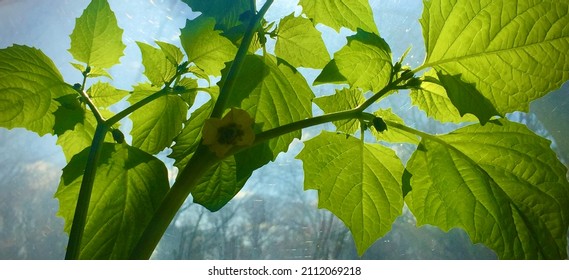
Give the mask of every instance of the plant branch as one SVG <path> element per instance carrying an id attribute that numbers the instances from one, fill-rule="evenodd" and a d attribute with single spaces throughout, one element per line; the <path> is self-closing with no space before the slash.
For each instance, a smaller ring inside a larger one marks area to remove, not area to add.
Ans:
<path id="1" fill-rule="evenodd" d="M 242 67 L 245 58 L 247 54 L 255 33 L 259 26 L 263 17 L 274 0 L 267 0 L 259 12 L 253 16 L 245 33 L 240 46 L 234 59 L 230 67 L 223 86 L 221 89 L 218 99 L 211 114 L 211 117 L 218 118 L 222 115 L 237 80 L 236 78 Z"/>
<path id="2" fill-rule="evenodd" d="M 78 259 L 80 254 L 81 242 L 86 222 L 89 205 L 97 168 L 97 164 L 102 150 L 102 146 L 106 134 L 108 130 L 108 126 L 103 123 L 98 123 L 95 132 L 92 144 L 89 153 L 82 181 L 76 206 L 68 243 L 65 259 Z"/>

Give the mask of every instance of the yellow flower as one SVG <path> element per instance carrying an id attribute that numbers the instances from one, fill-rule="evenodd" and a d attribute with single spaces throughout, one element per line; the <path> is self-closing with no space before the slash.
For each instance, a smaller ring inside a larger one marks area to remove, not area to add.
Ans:
<path id="1" fill-rule="evenodd" d="M 208 146 L 210 150 L 216 154 L 220 158 L 224 157 L 227 152 L 236 146 L 248 146 L 254 143 L 255 135 L 252 128 L 254 121 L 246 111 L 238 108 L 232 108 L 222 119 L 216 118 L 206 119 L 203 130 L 203 143 Z"/>

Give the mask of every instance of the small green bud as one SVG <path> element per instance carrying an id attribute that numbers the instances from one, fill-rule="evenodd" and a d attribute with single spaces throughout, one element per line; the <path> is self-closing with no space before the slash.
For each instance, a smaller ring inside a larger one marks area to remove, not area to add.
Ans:
<path id="1" fill-rule="evenodd" d="M 81 84 L 79 83 L 75 83 L 73 86 L 74 89 L 77 90 L 81 90 Z"/>

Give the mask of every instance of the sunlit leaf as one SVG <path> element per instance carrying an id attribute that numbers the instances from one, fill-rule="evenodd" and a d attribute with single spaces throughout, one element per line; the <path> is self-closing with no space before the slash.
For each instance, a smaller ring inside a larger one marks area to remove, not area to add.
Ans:
<path id="1" fill-rule="evenodd" d="M 69 51 L 73 56 L 73 58 L 90 66 L 104 68 L 108 68 L 118 63 L 126 46 L 123 44 L 122 39 L 123 30 L 118 27 L 116 18 L 114 13 L 106 0 L 92 0 L 81 16 L 76 21 L 75 27 L 71 35 L 71 47 Z"/>
<path id="2" fill-rule="evenodd" d="M 396 218 L 402 213 L 403 203 L 401 180 L 404 168 L 401 162 L 392 150 L 377 144 L 364 144 L 360 139 L 330 132 L 323 132 L 318 136 L 305 142 L 305 147 L 297 157 L 303 161 L 305 180 L 305 189 L 313 189 L 318 190 L 318 206 L 329 210 L 342 220 L 350 230 L 355 241 L 359 256 L 378 239 L 388 232 Z"/>
<path id="3" fill-rule="evenodd" d="M 201 16 L 195 19 L 186 21 L 186 25 L 181 31 L 180 39 L 183 47 L 188 57 L 189 62 L 193 62 L 201 69 L 210 75 L 216 76 L 220 76 L 220 72 L 225 66 L 225 62 L 231 61 L 235 56 L 237 49 L 231 41 L 220 35 L 220 32 L 214 30 L 215 21 L 211 18 Z"/>
<path id="4" fill-rule="evenodd" d="M 216 164 L 211 168 L 205 174 L 192 192 L 193 201 L 205 207 L 211 211 L 216 211 L 220 209 L 228 203 L 241 189 L 249 177 L 237 179 L 237 170 L 235 158 L 232 156 Z"/>
<path id="5" fill-rule="evenodd" d="M 335 94 L 314 99 L 314 103 L 320 107 L 326 114 L 353 109 L 365 102 L 365 99 L 361 91 L 354 89 L 344 89 L 340 90 L 336 90 Z M 333 122 L 337 130 L 348 134 L 352 134 L 360 130 L 360 122 L 356 119 L 346 119 L 348 120 L 337 121 Z"/>
<path id="6" fill-rule="evenodd" d="M 40 50 L 22 45 L 16 45 L 0 50 L 0 126 L 10 129 L 17 127 L 22 127 L 42 135 L 53 132 L 55 121 L 54 113 L 58 107 L 58 103 L 55 99 L 75 92 L 72 88 L 64 83 L 61 75 L 51 60 Z"/>
<path id="7" fill-rule="evenodd" d="M 418 144 L 419 140 L 417 136 L 413 134 L 388 125 L 386 131 L 379 131 L 373 126 L 370 128 L 372 133 L 378 141 L 382 141 L 392 143 L 405 143 Z M 390 109 L 381 109 L 375 112 L 374 115 L 381 118 L 384 121 L 386 121 L 404 125 L 404 121 Z"/>
<path id="8" fill-rule="evenodd" d="M 171 145 L 174 138 L 180 132 L 188 110 L 188 105 L 180 96 L 172 94 L 168 94 L 159 97 L 135 112 L 130 117 L 133 123 L 133 128 L 131 132 L 133 139 L 132 145 L 145 151 L 151 154 L 155 154 L 167 147 Z M 142 84 L 135 87 L 133 94 L 129 97 L 128 101 L 132 104 L 137 102 L 151 95 L 160 90 L 160 89 L 146 84 Z"/>
<path id="9" fill-rule="evenodd" d="M 176 75 L 177 67 L 178 63 L 172 63 L 172 59 L 177 59 L 174 57 L 168 58 L 167 54 L 160 48 L 156 48 L 147 44 L 141 42 L 137 42 L 142 54 L 142 62 L 144 66 L 145 70 L 144 74 L 150 81 L 154 85 L 159 87 L 162 86 L 168 82 Z"/>
<path id="10" fill-rule="evenodd" d="M 124 144 L 116 144 L 104 143 L 102 149 L 101 160 L 98 165 L 86 224 L 81 245 L 80 259 L 127 259 L 131 251 L 169 188 L 166 168 L 161 161 L 142 151 Z M 70 232 L 84 169 L 87 161 L 89 149 L 85 150 L 73 158 L 63 170 L 62 178 L 55 196 L 61 205 L 57 214 L 65 219 L 65 231 Z"/>
<path id="11" fill-rule="evenodd" d="M 305 18 L 299 17 L 294 17 L 294 13 L 283 18 L 280 22 L 278 30 L 278 35 L 275 48 L 275 54 L 280 58 L 285 60 L 295 67 L 323 68 L 328 62 L 330 58 L 320 32 L 316 29 L 311 21 Z"/>
<path id="12" fill-rule="evenodd" d="M 565 259 L 567 255 L 567 229 L 569 225 L 569 184 L 566 179 L 567 169 L 559 161 L 551 149 L 549 141 L 537 136 L 522 125 L 502 120 L 489 122 L 485 126 L 473 125 L 458 130 L 450 134 L 434 138 L 424 138 L 406 167 L 411 175 L 410 182 L 413 190 L 406 196 L 406 201 L 416 218 L 419 224 L 431 224 L 446 230 L 456 227 L 463 228 L 475 243 L 482 243 L 495 251 L 502 259 Z"/>
<path id="13" fill-rule="evenodd" d="M 445 89 L 441 84 L 434 70 L 431 70 L 424 74 L 424 79 L 421 84 L 421 88 L 411 91 L 410 96 L 413 104 L 428 114 L 426 115 L 442 122 L 453 122 L 458 123 L 476 121 L 476 117 L 471 114 L 466 114 L 462 117 L 457 109 L 449 98 Z"/>
<path id="14" fill-rule="evenodd" d="M 128 91 L 118 89 L 114 87 L 108 83 L 102 82 L 97 82 L 90 87 L 87 91 L 87 93 L 96 105 L 100 107 L 106 108 L 118 102 L 128 95 Z"/>
<path id="15" fill-rule="evenodd" d="M 379 34 L 378 30 L 373 18 L 373 14 L 370 6 L 368 0 L 300 0 L 300 4 L 303 8 L 303 12 L 317 23 L 321 23 L 339 31 L 341 27 L 346 27 L 354 31 L 359 28 L 363 29 L 367 31 Z"/>
<path id="16" fill-rule="evenodd" d="M 425 7 L 421 21 L 423 27 L 427 53 L 426 66 L 435 68 L 438 73 L 453 79 L 441 80 L 445 88 L 454 90 L 448 95 L 461 113 L 473 113 L 483 122 L 487 121 L 492 112 L 485 110 L 472 111 L 476 106 L 465 107 L 469 100 L 486 100 L 502 115 L 515 111 L 528 111 L 530 102 L 561 86 L 569 77 L 569 28 L 569 3 L 565 1 L 550 1 L 528 0 L 513 1 L 501 0 L 456 0 L 450 1 L 432 0 L 423 2 Z M 459 86 L 458 78 L 464 86 Z M 476 90 L 472 91 L 472 84 Z"/>
<path id="17" fill-rule="evenodd" d="M 392 66 L 391 50 L 387 44 L 382 38 L 375 34 L 358 29 L 357 34 L 347 37 L 348 43 L 343 48 L 334 54 L 334 60 L 330 61 L 322 73 L 316 79 L 315 84 L 320 84 L 324 81 L 331 81 L 334 77 L 342 79 L 334 82 L 343 82 L 343 77 L 353 87 L 359 88 L 365 91 L 370 90 L 376 92 L 380 90 L 388 84 L 391 76 Z M 333 73 L 336 68 L 339 73 Z M 335 65 L 327 66 L 331 64 Z"/>

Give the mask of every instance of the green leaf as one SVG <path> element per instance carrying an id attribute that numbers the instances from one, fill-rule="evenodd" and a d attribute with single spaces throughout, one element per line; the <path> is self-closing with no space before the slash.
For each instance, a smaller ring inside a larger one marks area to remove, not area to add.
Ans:
<path id="1" fill-rule="evenodd" d="M 185 124 L 180 134 L 174 139 L 175 145 L 172 146 L 172 152 L 168 157 L 175 159 L 175 166 L 181 170 L 185 167 L 189 160 L 196 150 L 202 138 L 202 130 L 205 120 L 209 118 L 215 104 L 210 100 L 192 113 L 189 119 Z"/>
<path id="2" fill-rule="evenodd" d="M 79 18 L 77 18 L 74 30 L 70 36 L 71 40 L 71 47 L 69 50 L 75 60 L 85 63 L 91 67 L 108 68 L 118 63 L 126 46 L 123 44 L 122 39 L 123 30 L 118 27 L 116 18 L 114 13 L 106 0 L 92 0 Z"/>
<path id="3" fill-rule="evenodd" d="M 305 189 L 313 189 L 318 190 L 318 206 L 329 210 L 342 220 L 351 231 L 360 255 L 378 239 L 388 232 L 396 218 L 402 213 L 403 201 L 401 182 L 404 168 L 401 162 L 392 150 L 377 144 L 364 144 L 360 139 L 330 132 L 323 132 L 318 136 L 305 142 L 305 147 L 297 157 L 303 161 L 303 165 L 305 177 Z"/>
<path id="4" fill-rule="evenodd" d="M 128 91 L 117 89 L 108 83 L 102 82 L 97 82 L 90 87 L 87 91 L 87 93 L 95 104 L 100 108 L 106 108 L 118 102 L 128 95 Z"/>
<path id="5" fill-rule="evenodd" d="M 339 70 L 335 60 L 333 58 L 323 69 L 319 75 L 315 80 L 313 83 L 314 86 L 319 85 L 331 83 L 332 84 L 348 84 L 348 82 L 347 78 L 342 75 Z"/>
<path id="6" fill-rule="evenodd" d="M 220 71 L 225 67 L 225 63 L 234 59 L 237 49 L 231 41 L 220 35 L 220 32 L 214 30 L 215 20 L 211 18 L 201 16 L 192 20 L 187 20 L 186 25 L 181 31 L 180 37 L 182 46 L 186 52 L 189 61 L 194 63 L 201 69 L 210 75 L 217 76 L 221 75 Z"/>
<path id="7" fill-rule="evenodd" d="M 104 143 L 102 149 L 101 160 L 98 165 L 85 228 L 81 245 L 80 259 L 126 259 L 160 203 L 167 192 L 169 187 L 166 167 L 161 161 L 142 151 L 124 144 L 116 144 Z M 57 214 L 65 219 L 65 231 L 70 232 L 84 169 L 87 161 L 89 149 L 85 150 L 73 158 L 63 170 L 61 181 L 55 196 L 61 205 Z"/>
<path id="8" fill-rule="evenodd" d="M 154 86 L 160 87 L 164 85 L 172 79 L 176 75 L 178 63 L 172 63 L 172 58 L 169 59 L 167 55 L 163 50 L 141 42 L 137 42 L 142 54 L 142 62 L 145 68 L 144 74 L 150 81 Z"/>
<path id="9" fill-rule="evenodd" d="M 215 24 L 216 30 L 228 31 L 232 28 L 241 25 L 242 21 L 239 19 L 243 14 L 254 10 L 254 6 L 251 6 L 252 1 L 246 0 L 211 0 L 207 1 L 199 0 L 182 0 L 193 9 L 191 10 L 202 12 L 203 15 L 207 17 L 213 17 L 215 20 Z"/>
<path id="10" fill-rule="evenodd" d="M 412 191 L 406 196 L 406 202 L 417 219 L 418 225 L 431 224 L 446 230 L 456 227 L 464 228 L 474 243 L 482 243 L 494 250 L 501 259 L 565 259 L 567 255 L 567 231 L 569 224 L 569 184 L 566 178 L 567 171 L 550 148 L 550 142 L 534 134 L 523 125 L 503 120 L 489 122 L 484 126 L 477 124 L 460 129 L 450 134 L 437 137 L 425 137 L 407 165 L 408 170 L 411 174 Z"/>
<path id="11" fill-rule="evenodd" d="M 382 141 L 392 143 L 404 143 L 419 144 L 419 140 L 416 135 L 399 129 L 388 125 L 386 130 L 382 132 L 376 130 L 376 128 L 372 126 L 371 131 L 374 136 L 378 141 Z M 380 109 L 373 114 L 387 122 L 391 122 L 399 124 L 405 125 L 404 121 L 390 109 Z"/>
<path id="12" fill-rule="evenodd" d="M 197 203 L 205 207 L 212 212 L 217 211 L 227 204 L 241 189 L 247 181 L 248 177 L 237 179 L 237 170 L 235 158 L 232 156 L 216 164 L 211 168 L 205 174 L 192 192 L 193 202 Z"/>
<path id="13" fill-rule="evenodd" d="M 300 17 L 294 17 L 294 14 L 291 14 L 281 19 L 278 30 L 278 36 L 275 48 L 275 54 L 279 57 L 285 60 L 295 67 L 304 67 L 321 69 L 327 64 L 330 58 L 320 32 L 314 26 L 310 20 Z"/>
<path id="14" fill-rule="evenodd" d="M 0 126 L 10 129 L 17 127 L 22 127 L 42 135 L 53 132 L 53 128 L 55 124 L 55 118 L 53 114 L 58 109 L 58 102 L 54 99 L 76 92 L 70 86 L 65 84 L 61 75 L 52 61 L 41 50 L 21 45 L 14 45 L 5 49 L 0 49 L 0 104 Z"/>
<path id="15" fill-rule="evenodd" d="M 159 41 L 155 41 L 155 42 L 160 48 L 165 55 L 168 60 L 174 65 L 179 65 L 183 62 L 184 55 L 180 49 L 176 46 L 166 42 Z"/>
<path id="16" fill-rule="evenodd" d="M 255 131 L 259 132 L 311 117 L 313 93 L 303 76 L 293 67 L 281 61 L 277 62 L 270 56 L 262 57 L 254 55 L 246 55 L 241 70 L 236 78 L 235 92 L 231 93 L 228 103 L 228 107 L 238 107 L 247 111 L 253 118 L 256 124 Z M 276 157 L 278 153 L 286 151 L 294 138 L 300 138 L 301 134 L 297 131 L 268 141 L 267 146 L 255 150 L 254 154 L 241 153 L 236 156 L 238 174 L 245 176 L 254 170 Z M 224 79 L 219 86 L 222 87 Z"/>
<path id="17" fill-rule="evenodd" d="M 101 68 L 90 66 L 91 68 L 87 76 L 92 78 L 99 77 L 106 77 L 110 79 L 112 79 L 112 78 L 108 72 Z M 86 66 L 83 65 L 79 63 L 70 63 L 72 66 L 81 72 L 83 72 L 86 70 Z"/>
<path id="18" fill-rule="evenodd" d="M 471 114 L 466 114 L 462 116 L 449 98 L 445 89 L 439 81 L 435 70 L 430 70 L 423 75 L 423 78 L 420 89 L 415 89 L 411 91 L 410 96 L 413 104 L 417 106 L 420 109 L 426 112 L 427 116 L 431 117 L 442 122 L 452 122 L 456 123 L 467 122 L 473 122 L 477 120 L 475 116 Z"/>
<path id="19" fill-rule="evenodd" d="M 365 91 L 370 90 L 376 92 L 380 90 L 388 84 L 391 78 L 392 66 L 391 50 L 387 44 L 382 38 L 375 34 L 358 29 L 358 33 L 347 38 L 348 42 L 342 49 L 334 54 L 334 61 L 328 62 L 336 65 L 339 73 L 334 73 L 330 71 L 335 67 L 326 65 L 324 72 L 316 79 L 320 84 L 324 80 L 329 80 L 333 77 L 345 77 L 350 86 L 360 88 Z M 320 77 L 325 74 L 327 77 Z"/>
<path id="20" fill-rule="evenodd" d="M 156 154 L 165 148 L 170 146 L 175 136 L 180 132 L 187 113 L 188 107 L 187 103 L 178 95 L 169 94 L 159 97 L 130 115 L 133 124 L 133 128 L 131 132 L 133 139 L 132 145 L 151 154 Z M 133 104 L 159 91 L 160 89 L 146 84 L 142 84 L 135 87 L 133 94 L 129 97 L 128 101 Z"/>
<path id="21" fill-rule="evenodd" d="M 359 28 L 379 35 L 376 24 L 375 24 L 372 11 L 367 0 L 300 0 L 300 4 L 303 8 L 303 12 L 317 23 L 321 23 L 339 31 L 341 27 L 346 27 L 354 31 Z"/>
<path id="22" fill-rule="evenodd" d="M 460 106 L 461 113 L 468 112 L 473 113 L 472 109 L 462 108 L 468 98 L 485 99 L 493 106 L 500 115 L 515 111 L 528 111 L 530 102 L 561 86 L 569 77 L 569 57 L 566 51 L 569 47 L 569 29 L 565 28 L 569 23 L 569 3 L 565 1 L 549 1 L 527 0 L 512 1 L 500 0 L 455 0 L 451 1 L 433 0 L 424 2 L 425 7 L 421 21 L 423 27 L 427 53 L 425 67 L 432 67 L 438 72 L 453 79 L 441 80 L 447 90 L 452 89 L 449 96 L 455 105 Z M 483 113 L 474 112 L 482 122 L 487 121 L 489 115 L 486 109 Z M 457 83 L 457 75 L 461 75 L 462 87 Z M 477 93 L 472 92 L 471 85 L 475 85 Z M 466 100 L 461 99 L 467 94 Z M 448 81 L 452 86 L 447 86 Z"/>
<path id="23" fill-rule="evenodd" d="M 354 89 L 342 89 L 340 90 L 336 90 L 335 94 L 314 99 L 314 103 L 320 107 L 326 114 L 347 110 L 355 108 L 365 102 L 365 99 L 361 91 Z M 336 127 L 337 131 L 341 131 L 348 134 L 352 134 L 360 130 L 360 122 L 356 119 L 349 119 L 345 120 L 332 122 Z"/>

